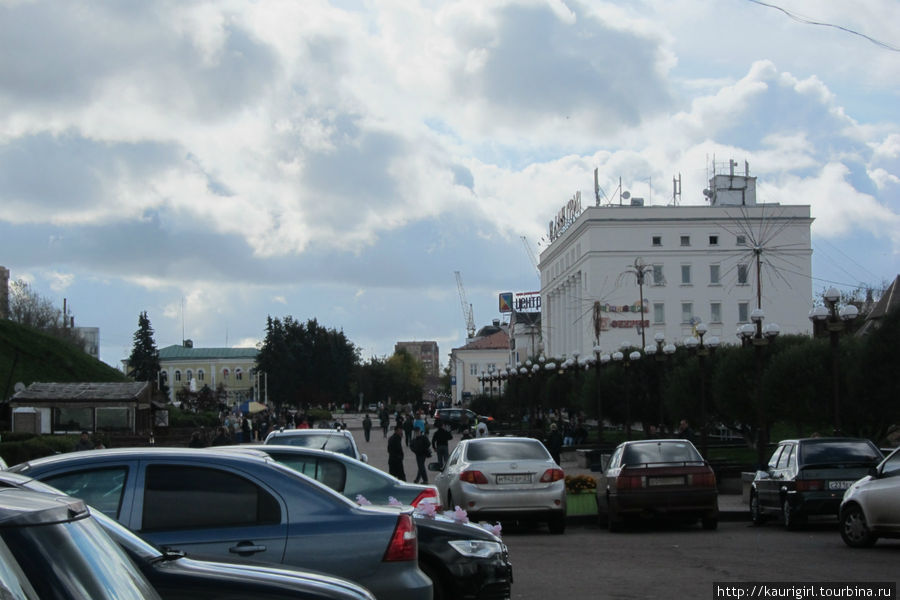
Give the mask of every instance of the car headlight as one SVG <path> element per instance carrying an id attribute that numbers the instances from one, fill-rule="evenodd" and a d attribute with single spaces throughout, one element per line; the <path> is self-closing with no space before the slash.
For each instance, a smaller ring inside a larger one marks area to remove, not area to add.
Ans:
<path id="1" fill-rule="evenodd" d="M 502 551 L 501 544 L 496 542 L 477 540 L 454 540 L 447 543 L 463 556 L 475 558 L 487 558 L 499 553 Z"/>

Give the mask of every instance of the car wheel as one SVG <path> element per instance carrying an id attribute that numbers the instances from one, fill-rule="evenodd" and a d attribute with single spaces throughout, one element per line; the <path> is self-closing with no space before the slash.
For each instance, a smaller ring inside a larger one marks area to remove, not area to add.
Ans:
<path id="1" fill-rule="evenodd" d="M 554 535 L 560 535 L 565 532 L 566 524 L 565 517 L 561 515 L 550 518 L 548 524 L 549 532 Z"/>
<path id="2" fill-rule="evenodd" d="M 803 522 L 802 518 L 791 508 L 790 503 L 787 497 L 785 497 L 782 506 L 782 516 L 784 527 L 788 530 L 796 530 L 802 526 Z"/>
<path id="3" fill-rule="evenodd" d="M 840 521 L 840 531 L 842 539 L 848 546 L 856 548 L 869 547 L 873 545 L 877 540 L 877 536 L 873 535 L 867 524 L 865 517 L 860 507 L 855 504 L 851 504 L 842 511 Z"/>
<path id="4" fill-rule="evenodd" d="M 750 513 L 751 521 L 754 526 L 761 525 L 766 521 L 760 506 L 758 494 L 752 493 L 750 497 Z"/>
<path id="5" fill-rule="evenodd" d="M 705 517 L 700 520 L 703 530 L 716 530 L 718 525 L 718 519 L 714 517 Z"/>
<path id="6" fill-rule="evenodd" d="M 420 563 L 420 568 L 432 581 L 433 585 L 432 600 L 447 600 L 452 597 L 453 597 L 452 590 L 447 589 L 447 582 L 440 576 L 438 574 L 436 569 L 428 564 Z"/>

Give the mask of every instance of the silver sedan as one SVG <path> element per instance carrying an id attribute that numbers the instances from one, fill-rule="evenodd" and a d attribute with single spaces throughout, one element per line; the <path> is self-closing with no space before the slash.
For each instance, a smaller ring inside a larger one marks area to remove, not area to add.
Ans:
<path id="1" fill-rule="evenodd" d="M 435 482 L 443 505 L 451 510 L 457 507 L 465 510 L 471 520 L 538 520 L 547 522 L 552 534 L 564 533 L 566 504 L 565 474 L 539 440 L 521 437 L 493 437 L 462 440 L 455 448 L 443 470 L 436 477 Z"/>

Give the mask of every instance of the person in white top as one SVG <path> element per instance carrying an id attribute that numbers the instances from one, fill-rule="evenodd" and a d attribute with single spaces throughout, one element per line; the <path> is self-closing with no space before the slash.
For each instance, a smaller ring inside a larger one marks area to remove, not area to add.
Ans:
<path id="1" fill-rule="evenodd" d="M 476 426 L 476 438 L 488 437 L 489 433 L 487 426 L 483 421 L 479 420 Z"/>

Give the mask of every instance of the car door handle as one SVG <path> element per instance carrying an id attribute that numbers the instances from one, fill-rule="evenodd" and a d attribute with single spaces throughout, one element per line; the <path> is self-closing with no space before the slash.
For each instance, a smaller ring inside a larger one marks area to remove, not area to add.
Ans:
<path id="1" fill-rule="evenodd" d="M 267 547 L 264 545 L 255 545 L 250 542 L 242 542 L 229 548 L 229 552 L 242 555 L 247 554 L 247 555 L 266 551 Z"/>

